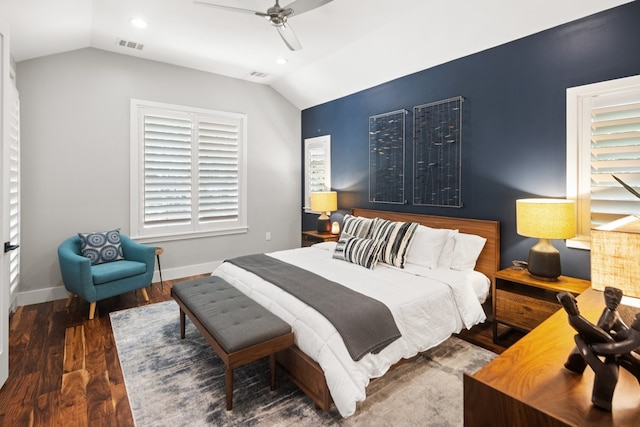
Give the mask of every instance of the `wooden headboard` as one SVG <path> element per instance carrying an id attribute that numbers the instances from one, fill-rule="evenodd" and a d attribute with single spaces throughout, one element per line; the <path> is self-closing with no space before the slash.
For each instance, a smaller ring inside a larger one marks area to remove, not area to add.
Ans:
<path id="1" fill-rule="evenodd" d="M 498 221 L 439 216 L 374 210 L 367 209 L 353 208 L 352 215 L 373 218 L 377 217 L 393 221 L 415 222 L 433 228 L 439 228 L 456 229 L 462 233 L 478 235 L 487 239 L 484 247 L 478 259 L 475 269 L 486 275 L 493 283 L 495 279 L 495 273 L 500 269 L 500 224 Z"/>

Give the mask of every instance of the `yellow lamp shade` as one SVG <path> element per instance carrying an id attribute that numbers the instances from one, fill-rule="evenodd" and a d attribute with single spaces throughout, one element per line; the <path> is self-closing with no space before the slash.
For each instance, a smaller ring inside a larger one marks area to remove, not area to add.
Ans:
<path id="1" fill-rule="evenodd" d="M 576 223 L 575 202 L 571 200 L 559 199 L 539 199 L 521 199 L 516 201 L 516 209 L 517 233 L 522 236 L 546 239 L 569 239 L 575 237 L 576 233 Z"/>
<path id="2" fill-rule="evenodd" d="M 337 192 L 333 191 L 328 192 L 311 192 L 311 211 L 318 212 L 323 214 L 337 210 Z"/>

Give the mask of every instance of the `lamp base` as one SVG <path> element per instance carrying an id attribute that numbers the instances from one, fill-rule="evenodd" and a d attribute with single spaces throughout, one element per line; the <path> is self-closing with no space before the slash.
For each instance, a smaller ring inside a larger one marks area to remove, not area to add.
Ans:
<path id="1" fill-rule="evenodd" d="M 330 233 L 331 231 L 331 222 L 329 218 L 325 219 L 318 219 L 317 231 L 320 233 Z"/>
<path id="2" fill-rule="evenodd" d="M 551 281 L 557 281 L 561 273 L 560 252 L 550 243 L 548 239 L 539 239 L 539 242 L 530 249 L 528 261 L 528 270 L 531 276 L 540 280 Z"/>

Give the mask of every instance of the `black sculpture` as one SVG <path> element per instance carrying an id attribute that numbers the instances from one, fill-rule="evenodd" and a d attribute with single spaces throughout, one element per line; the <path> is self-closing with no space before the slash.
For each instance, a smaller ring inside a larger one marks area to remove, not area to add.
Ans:
<path id="1" fill-rule="evenodd" d="M 592 396 L 592 403 L 597 407 L 607 411 L 611 411 L 611 402 L 617 381 L 620 366 L 632 373 L 640 383 L 640 359 L 637 355 L 640 351 L 640 312 L 636 317 L 629 328 L 622 319 L 617 310 L 622 298 L 622 291 L 612 287 L 606 287 L 604 293 L 606 306 L 601 315 L 597 326 L 580 315 L 576 299 L 569 293 L 563 292 L 556 295 L 568 315 L 569 324 L 579 333 L 574 337 L 577 348 L 573 350 L 564 366 L 568 369 L 581 375 L 588 364 L 594 372 L 595 378 Z"/>

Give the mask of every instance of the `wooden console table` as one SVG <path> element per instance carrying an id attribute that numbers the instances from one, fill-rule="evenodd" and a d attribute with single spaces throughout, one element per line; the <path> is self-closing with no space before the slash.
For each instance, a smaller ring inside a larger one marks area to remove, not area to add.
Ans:
<path id="1" fill-rule="evenodd" d="M 568 323 L 565 311 L 561 309 L 541 324 L 474 375 L 464 375 L 464 426 L 469 427 L 484 426 L 488 427 L 513 426 L 638 426 L 640 422 L 640 385 L 633 375 L 621 368 L 612 403 L 613 409 L 611 413 L 600 410 L 590 404 L 594 378 L 593 371 L 587 366 L 583 375 L 573 374 L 563 366 L 574 345 L 575 332 Z M 589 288 L 577 298 L 581 314 L 595 324 L 604 309 L 603 293 Z M 625 321 L 630 324 L 636 309 L 621 306 L 620 313 Z"/>

